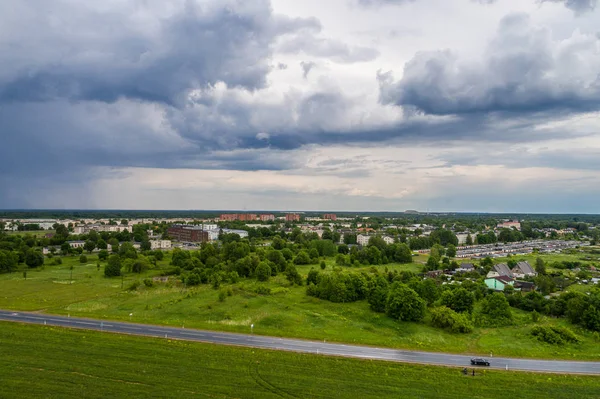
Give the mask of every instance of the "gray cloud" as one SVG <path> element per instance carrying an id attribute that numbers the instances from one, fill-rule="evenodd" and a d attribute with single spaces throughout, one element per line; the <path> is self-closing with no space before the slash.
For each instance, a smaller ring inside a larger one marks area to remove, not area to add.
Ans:
<path id="1" fill-rule="evenodd" d="M 480 61 L 462 60 L 459 54 L 449 50 L 419 53 L 405 65 L 403 78 L 396 83 L 390 73 L 379 73 L 378 78 L 380 85 L 382 102 L 411 107 L 430 114 L 465 114 L 479 112 L 507 111 L 516 112 L 536 112 L 550 110 L 592 110 L 600 107 L 600 59 L 597 52 L 598 38 L 594 35 L 579 34 L 560 42 L 552 41 L 549 31 L 532 26 L 526 14 L 512 14 L 502 19 L 496 35 Z"/>
<path id="2" fill-rule="evenodd" d="M 300 62 L 300 64 L 301 67 L 303 72 L 303 78 L 306 79 L 308 78 L 308 75 L 312 69 L 316 67 L 318 65 L 314 62 L 310 61 L 304 61 Z"/>
<path id="3" fill-rule="evenodd" d="M 593 11 L 596 7 L 598 3 L 598 0 L 534 0 L 539 3 L 543 3 L 547 2 L 558 3 L 564 4 L 565 7 L 572 10 L 577 14 L 581 14 L 586 12 Z M 499 0 L 471 0 L 474 2 L 485 4 L 492 4 L 497 2 Z"/>
<path id="4" fill-rule="evenodd" d="M 415 1 L 416 0 L 357 0 L 359 5 L 367 7 L 379 6 L 388 5 L 399 5 L 404 4 Z"/>
<path id="5" fill-rule="evenodd" d="M 288 38 L 284 39 L 278 47 L 278 50 L 283 53 L 289 53 L 296 54 L 301 52 L 310 56 L 326 58 L 339 63 L 350 63 L 371 61 L 375 59 L 379 56 L 379 52 L 375 49 L 361 46 L 352 46 L 337 40 L 320 38 L 310 34 L 304 35 L 294 35 Z"/>
<path id="6" fill-rule="evenodd" d="M 122 5 L 120 10 L 97 12 L 91 5 L 68 1 L 38 1 L 18 3 L 4 2 L 0 5 L 0 14 L 7 18 L 14 16 L 20 23 L 11 25 L 0 46 L 2 72 L 0 76 L 0 101 L 49 101 L 59 98 L 74 100 L 94 100 L 110 102 L 122 97 L 173 104 L 189 91 L 222 81 L 231 86 L 240 86 L 251 90 L 264 87 L 273 42 L 276 37 L 304 29 L 320 29 L 320 24 L 314 18 L 304 19 L 273 15 L 269 1 L 261 0 L 249 2 L 212 0 L 201 5 L 189 0 L 161 18 L 159 2 L 136 3 L 138 8 L 130 10 L 132 6 Z M 45 13 L 53 17 L 42 18 Z"/>

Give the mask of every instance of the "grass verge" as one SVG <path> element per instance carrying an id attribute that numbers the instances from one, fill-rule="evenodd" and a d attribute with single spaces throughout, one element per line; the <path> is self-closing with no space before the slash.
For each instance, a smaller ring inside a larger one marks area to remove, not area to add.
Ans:
<path id="1" fill-rule="evenodd" d="M 362 398 L 400 397 L 407 398 L 501 398 L 508 397 L 531 398 L 597 398 L 600 387 L 600 381 L 597 377 L 482 370 L 475 377 L 461 375 L 460 369 L 309 355 L 140 337 L 0 322 L 0 345 L 2 349 L 0 360 L 0 398 L 36 398 L 40 397 L 73 398 L 146 398 L 150 397 L 173 398 L 203 397 L 216 398 Z"/>

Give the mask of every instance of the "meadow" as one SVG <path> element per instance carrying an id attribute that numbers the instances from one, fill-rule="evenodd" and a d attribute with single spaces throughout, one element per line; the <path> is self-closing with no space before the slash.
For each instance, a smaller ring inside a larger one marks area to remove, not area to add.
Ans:
<path id="1" fill-rule="evenodd" d="M 26 280 L 20 273 L 0 275 L 0 308 L 33 311 L 111 320 L 119 320 L 193 328 L 248 333 L 253 323 L 255 334 L 320 340 L 399 348 L 472 354 L 523 357 L 600 360 L 599 336 L 569 324 L 566 320 L 542 317 L 539 323 L 551 325 L 567 325 L 580 337 L 581 343 L 558 346 L 539 342 L 528 334 L 534 324 L 528 313 L 513 309 L 516 321 L 513 326 L 497 328 L 476 328 L 472 334 L 454 334 L 432 327 L 426 323 L 397 322 L 384 315 L 371 311 L 365 300 L 352 303 L 334 303 L 307 296 L 306 287 L 290 286 L 282 274 L 263 284 L 253 279 L 243 279 L 235 284 L 224 284 L 219 290 L 207 285 L 186 288 L 172 278 L 168 283 L 156 283 L 152 288 L 140 283 L 146 278 L 160 274 L 161 270 L 169 267 L 169 257 L 158 263 L 158 267 L 141 275 L 129 274 L 124 279 L 104 277 L 102 266 L 98 271 L 96 255 L 91 255 L 86 264 L 80 264 L 78 257 L 63 257 L 63 264 L 28 271 Z M 418 264 L 387 266 L 405 270 L 419 268 Z M 300 274 L 307 274 L 311 266 L 298 267 Z M 137 282 L 141 284 L 135 289 L 127 289 Z M 266 287 L 271 294 L 263 294 Z"/>
<path id="2" fill-rule="evenodd" d="M 459 368 L 437 367 L 262 350 L 78 330 L 0 322 L 0 344 L 3 349 L 0 358 L 0 398 L 42 397 L 57 398 L 100 398 L 113 397 L 142 398 L 154 397 L 169 398 L 367 398 L 395 397 L 410 398 L 502 398 L 508 397 L 529 398 L 597 398 L 600 391 L 600 379 L 593 376 L 574 376 L 506 371 L 477 370 L 476 376 L 462 375 Z"/>

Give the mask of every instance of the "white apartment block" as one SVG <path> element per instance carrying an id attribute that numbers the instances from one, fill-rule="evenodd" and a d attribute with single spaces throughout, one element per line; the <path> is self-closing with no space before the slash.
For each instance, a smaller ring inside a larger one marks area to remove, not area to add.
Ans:
<path id="1" fill-rule="evenodd" d="M 366 246 L 368 244 L 370 237 L 371 236 L 361 234 L 357 236 L 357 244 L 362 246 Z"/>
<path id="2" fill-rule="evenodd" d="M 170 249 L 172 246 L 172 242 L 169 240 L 154 240 L 150 241 L 151 246 L 151 250 L 155 250 L 159 249 L 163 250 L 164 249 Z"/>
<path id="3" fill-rule="evenodd" d="M 384 236 L 383 239 L 385 243 L 389 245 L 394 243 L 395 242 L 394 238 L 388 236 Z"/>

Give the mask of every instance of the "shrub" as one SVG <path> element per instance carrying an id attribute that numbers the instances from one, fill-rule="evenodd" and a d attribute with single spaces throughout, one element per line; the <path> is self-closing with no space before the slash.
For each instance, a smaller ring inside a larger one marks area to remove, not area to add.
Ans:
<path id="1" fill-rule="evenodd" d="M 271 295 L 271 289 L 268 287 L 260 285 L 255 290 L 256 293 L 260 295 Z"/>
<path id="2" fill-rule="evenodd" d="M 500 293 L 494 293 L 481 301 L 481 308 L 479 313 L 477 316 L 477 324 L 483 326 L 502 326 L 511 324 L 513 319 L 509 303 L 505 296 Z"/>
<path id="3" fill-rule="evenodd" d="M 136 280 L 129 285 L 127 289 L 129 291 L 133 291 L 137 290 L 137 289 L 141 284 L 140 282 Z"/>
<path id="4" fill-rule="evenodd" d="M 534 326 L 531 331 L 531 335 L 535 337 L 540 341 L 555 345 L 561 345 L 567 343 L 576 343 L 580 341 L 573 332 L 567 328 L 562 327 L 546 326 Z"/>
<path id="5" fill-rule="evenodd" d="M 265 262 L 261 262 L 256 268 L 255 271 L 256 276 L 259 281 L 267 281 L 271 275 L 271 269 L 269 265 Z"/>
<path id="6" fill-rule="evenodd" d="M 60 265 L 64 262 L 62 262 L 62 258 L 58 257 L 57 257 L 53 259 L 53 264 L 56 265 Z"/>
<path id="7" fill-rule="evenodd" d="M 80 255 L 79 259 L 80 263 L 84 264 L 88 262 L 87 256 L 82 254 L 83 255 Z"/>
<path id="8" fill-rule="evenodd" d="M 394 283 L 389 292 L 386 305 L 386 314 L 394 319 L 405 321 L 417 321 L 422 320 L 425 314 L 426 302 L 413 290 L 404 284 Z"/>
<path id="9" fill-rule="evenodd" d="M 147 278 L 143 280 L 144 285 L 149 288 L 154 286 L 154 283 L 152 279 L 148 278 Z"/>
<path id="10" fill-rule="evenodd" d="M 469 333 L 473 331 L 473 326 L 468 318 L 463 314 L 458 313 L 444 306 L 431 309 L 431 317 L 432 315 L 431 324 L 435 327 L 446 329 L 454 333 Z"/>
<path id="11" fill-rule="evenodd" d="M 227 294 L 225 291 L 222 290 L 219 292 L 218 299 L 220 302 L 224 302 L 226 298 Z"/>

